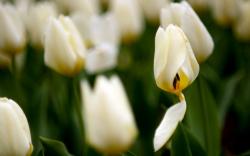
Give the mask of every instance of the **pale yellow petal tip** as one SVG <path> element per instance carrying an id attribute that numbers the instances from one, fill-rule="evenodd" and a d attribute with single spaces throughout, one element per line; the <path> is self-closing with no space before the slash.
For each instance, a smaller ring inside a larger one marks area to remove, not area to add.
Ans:
<path id="1" fill-rule="evenodd" d="M 28 151 L 26 156 L 31 156 L 33 151 L 33 146 L 30 142 L 30 147 Z"/>

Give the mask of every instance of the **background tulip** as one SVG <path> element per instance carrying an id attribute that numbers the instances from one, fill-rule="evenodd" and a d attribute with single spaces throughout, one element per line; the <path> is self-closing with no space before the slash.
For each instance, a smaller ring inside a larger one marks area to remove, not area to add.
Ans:
<path id="1" fill-rule="evenodd" d="M 83 68 L 85 60 L 85 50 L 86 52 L 85 46 L 82 41 L 81 37 L 77 29 L 69 17 L 60 16 L 59 19 L 53 18 L 52 17 L 45 33 L 45 64 L 59 73 L 66 75 L 73 75 L 77 73 Z"/>
<path id="2" fill-rule="evenodd" d="M 92 91 L 87 82 L 82 82 L 81 86 L 83 101 L 83 112 L 84 116 L 83 118 L 85 122 L 86 136 L 89 143 L 95 148 L 100 151 L 104 153 L 120 153 L 126 151 L 134 141 L 137 135 L 137 130 L 130 106 L 124 89 L 121 82 L 118 77 L 114 76 L 110 78 L 110 80 L 102 76 L 99 76 L 96 81 L 95 87 Z"/>
<path id="3" fill-rule="evenodd" d="M 24 24 L 22 20 L 22 18 L 17 10 L 13 5 L 9 4 L 4 4 L 0 3 L 0 28 L 1 26 L 0 33 L 0 50 L 14 54 L 23 51 L 24 48 L 26 43 L 26 36 Z"/>
<path id="4" fill-rule="evenodd" d="M 8 156 L 12 155 L 19 156 L 30 156 L 32 152 L 33 148 L 32 145 L 30 132 L 28 123 L 24 113 L 17 103 L 16 103 L 12 100 L 5 98 L 0 98 L 0 112 L 1 116 L 0 121 L 1 128 L 0 129 L 0 155 L 3 156 Z"/>

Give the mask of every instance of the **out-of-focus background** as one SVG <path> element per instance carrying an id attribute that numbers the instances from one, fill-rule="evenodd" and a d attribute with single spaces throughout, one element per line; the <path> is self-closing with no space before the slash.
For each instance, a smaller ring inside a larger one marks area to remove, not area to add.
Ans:
<path id="1" fill-rule="evenodd" d="M 248 25 L 249 40 L 240 38 L 235 31 L 236 22 L 218 22 L 212 5 L 193 0 L 189 0 L 214 40 L 214 49 L 210 57 L 200 65 L 200 71 L 197 78 L 184 92 L 187 104 L 187 111 L 184 119 L 174 134 L 171 145 L 157 152 L 153 151 L 153 141 L 154 133 L 168 107 L 179 101 L 175 96 L 160 89 L 156 85 L 153 73 L 153 68 L 155 41 L 155 34 L 160 25 L 159 20 L 146 16 L 145 10 L 141 10 L 143 15 L 143 29 L 136 39 L 128 43 L 121 41 L 118 52 L 117 63 L 114 67 L 100 72 L 90 73 L 84 69 L 73 77 L 63 76 L 46 66 L 44 60 L 44 47 L 35 46 L 27 36 L 27 43 L 21 54 L 12 55 L 0 69 L 0 97 L 7 97 L 16 101 L 23 110 L 28 120 L 32 136 L 34 150 L 32 155 L 36 156 L 41 154 L 48 155 L 55 155 L 50 153 L 57 151 L 56 146 L 64 144 L 67 151 L 73 155 L 104 155 L 87 144 L 84 135 L 84 129 L 80 123 L 78 114 L 75 105 L 81 103 L 80 87 L 77 83 L 83 79 L 87 80 L 93 85 L 98 75 L 110 76 L 114 74 L 119 76 L 126 90 L 139 132 L 136 140 L 126 153 L 119 154 L 125 156 L 152 156 L 179 155 L 192 155 L 197 155 L 197 151 L 210 156 L 223 155 L 228 156 L 243 155 L 250 150 L 250 55 L 250 25 Z M 224 14 L 235 6 L 229 6 L 229 0 L 214 0 L 209 3 L 217 3 L 217 1 L 223 1 L 223 4 L 213 4 L 220 8 L 218 14 Z M 109 10 L 108 2 L 102 1 L 100 15 Z M 40 136 L 61 142 L 55 145 L 42 140 Z M 58 10 L 59 14 L 72 15 L 70 10 Z M 60 4 L 70 4 L 76 2 L 66 3 L 56 0 L 54 5 L 60 9 Z M 7 1 L 12 5 L 22 4 L 22 0 L 16 1 Z M 144 3 L 151 3 L 146 0 L 141 0 L 138 4 L 142 8 Z M 239 13 L 235 17 L 237 22 L 243 16 Z M 31 3 L 40 3 L 44 1 L 31 2 Z M 244 20 L 250 20 L 250 15 Z M 250 3 L 250 1 L 242 0 L 246 3 Z M 241 30 L 246 28 L 238 28 Z"/>

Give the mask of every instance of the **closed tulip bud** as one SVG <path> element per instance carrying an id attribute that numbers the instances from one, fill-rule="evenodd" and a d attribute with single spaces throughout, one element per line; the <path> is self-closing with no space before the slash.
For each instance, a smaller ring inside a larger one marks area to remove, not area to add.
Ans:
<path id="1" fill-rule="evenodd" d="M 93 90 L 91 90 L 87 82 L 82 82 L 81 85 L 82 95 L 84 104 L 83 111 L 84 116 L 86 137 L 89 144 L 99 151 L 104 153 L 111 154 L 116 154 L 121 153 L 127 151 L 130 146 L 134 142 L 138 132 L 132 112 L 132 111 L 129 105 L 129 102 L 124 89 L 120 80 L 117 76 L 113 76 L 110 80 L 100 75 L 97 79 L 95 86 Z"/>
<path id="2" fill-rule="evenodd" d="M 233 24 L 238 17 L 239 15 L 239 2 L 240 4 L 241 0 L 211 0 L 210 3 L 211 9 L 214 17 L 218 24 L 222 25 L 223 26 L 227 26 Z"/>
<path id="3" fill-rule="evenodd" d="M 156 33 L 155 42 L 154 70 L 154 76 L 158 87 L 168 92 L 179 94 L 180 92 L 194 81 L 197 76 L 199 72 L 199 65 L 194 56 L 193 51 L 189 42 L 187 38 L 182 29 L 177 26 L 169 25 L 165 30 L 160 27 Z"/>
<path id="4" fill-rule="evenodd" d="M 180 3 L 173 3 L 168 6 L 167 7 L 162 9 L 161 14 L 161 23 L 162 27 L 166 28 L 169 24 L 173 24 L 177 25 L 183 30 L 187 37 L 190 42 L 191 46 L 198 61 L 198 62 L 202 62 L 206 60 L 211 54 L 213 50 L 214 46 L 214 44 L 212 38 L 204 25 L 201 21 L 198 16 L 187 2 L 184 1 Z"/>
<path id="5" fill-rule="evenodd" d="M 117 63 L 118 52 L 118 48 L 115 46 L 111 44 L 104 43 L 96 46 L 89 50 L 89 51 L 86 56 L 86 71 L 91 74 L 92 74 L 105 71 L 111 69 L 115 67 Z"/>
<path id="6" fill-rule="evenodd" d="M 166 112 L 160 124 L 157 128 L 155 132 L 153 143 L 154 143 L 154 150 L 157 151 L 167 143 L 175 131 L 178 125 L 178 123 L 182 121 L 184 117 L 186 110 L 186 103 L 185 98 L 183 94 L 180 94 L 180 102 L 170 107 Z"/>
<path id="7" fill-rule="evenodd" d="M 33 45 L 39 48 L 41 48 L 43 45 L 43 37 L 45 29 L 49 19 L 49 17 L 56 17 L 57 13 L 56 8 L 54 4 L 50 2 L 39 2 L 30 6 L 30 9 L 28 13 L 27 24 L 28 31 L 30 39 Z"/>
<path id="8" fill-rule="evenodd" d="M 24 49 L 26 43 L 26 39 L 25 28 L 21 17 L 19 14 L 19 13 L 15 7 L 9 4 L 2 5 L 4 4 L 0 3 L 0 46 L 0 50 L 13 54 L 20 52 Z"/>
<path id="9" fill-rule="evenodd" d="M 33 148 L 31 140 L 31 137 L 28 123 L 24 113 L 17 103 L 16 103 L 12 100 L 5 98 L 0 98 L 0 115 L 1 113 L 0 123 L 1 127 L 0 128 L 0 155 L 3 156 L 30 156 L 32 152 Z"/>
<path id="10" fill-rule="evenodd" d="M 250 19 L 249 21 L 250 17 L 250 1 L 242 1 L 240 5 L 240 15 L 236 22 L 235 23 L 234 28 L 234 32 L 236 36 L 239 40 L 245 41 L 249 41 L 250 39 Z"/>
<path id="11" fill-rule="evenodd" d="M 139 0 L 139 2 L 142 7 L 144 13 L 147 19 L 151 22 L 159 22 L 160 11 L 159 10 L 170 3 L 170 0 Z"/>
<path id="12" fill-rule="evenodd" d="M 73 23 L 68 17 L 61 16 L 57 19 L 55 18 L 51 18 L 46 30 L 45 35 L 45 64 L 57 72 L 62 74 L 65 75 L 71 76 L 79 72 L 83 68 L 85 61 L 85 53 L 86 51 L 85 46 L 82 41 L 81 37 L 77 29 Z"/>
<path id="13" fill-rule="evenodd" d="M 111 12 L 112 10 L 114 14 L 116 19 L 118 22 L 119 27 L 123 41 L 128 43 L 133 41 L 140 35 L 143 30 L 144 26 L 143 22 L 143 18 L 141 10 L 137 1 L 135 0 L 111 0 Z"/>

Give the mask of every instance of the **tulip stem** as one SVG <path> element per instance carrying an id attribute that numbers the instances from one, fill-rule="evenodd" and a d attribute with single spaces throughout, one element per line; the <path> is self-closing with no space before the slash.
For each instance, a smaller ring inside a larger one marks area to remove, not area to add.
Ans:
<path id="1" fill-rule="evenodd" d="M 73 83 L 73 90 L 74 98 L 77 100 L 73 103 L 75 103 L 75 108 L 77 115 L 78 120 L 81 131 L 81 137 L 85 142 L 84 127 L 82 116 L 81 100 L 79 99 L 81 99 L 79 95 L 79 87 L 80 83 L 78 78 L 76 75 L 76 77 L 72 79 Z M 87 155 L 87 150 L 86 143 L 84 143 L 83 146 L 83 155 Z"/>
<path id="2" fill-rule="evenodd" d="M 181 92 L 176 95 L 178 96 L 180 101 L 185 101 L 185 97 L 183 93 Z"/>

